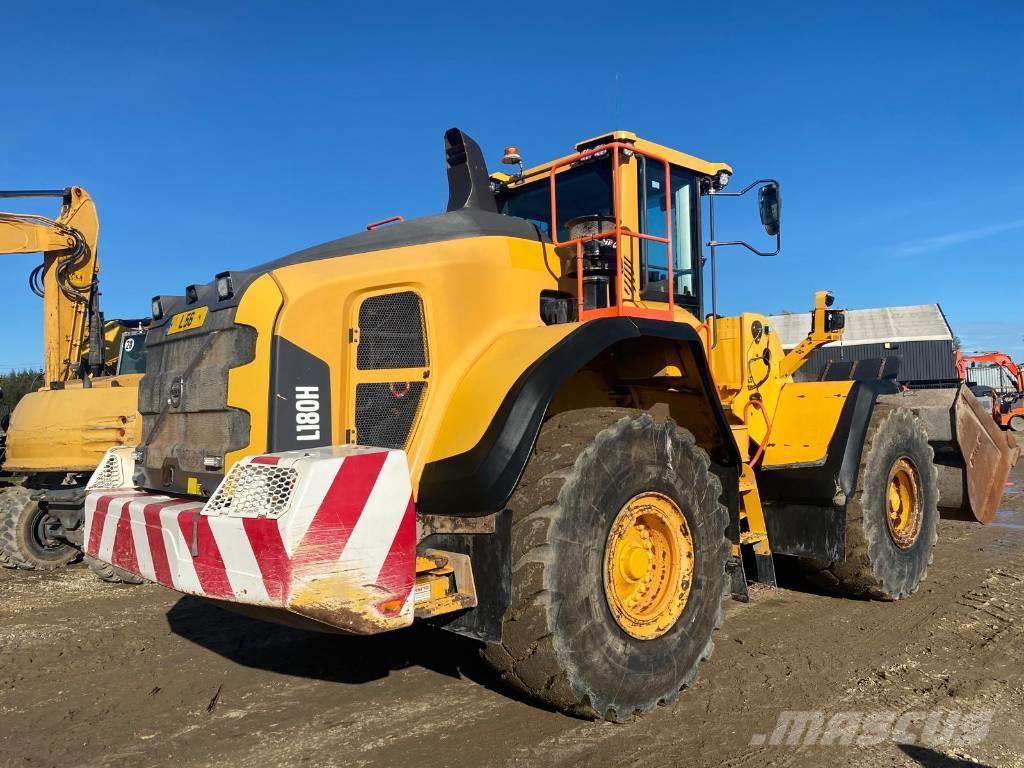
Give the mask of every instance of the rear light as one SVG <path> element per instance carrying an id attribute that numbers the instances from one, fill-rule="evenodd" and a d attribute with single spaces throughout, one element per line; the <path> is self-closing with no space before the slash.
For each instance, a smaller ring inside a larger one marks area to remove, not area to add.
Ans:
<path id="1" fill-rule="evenodd" d="M 196 285 L 191 285 L 186 288 L 185 294 L 186 298 L 186 303 L 191 304 L 195 304 L 198 300 L 198 291 Z"/>
<path id="2" fill-rule="evenodd" d="M 163 317 L 163 310 L 161 298 L 158 296 L 151 299 L 151 310 L 153 319 L 158 320 Z"/>
<path id="3" fill-rule="evenodd" d="M 217 293 L 220 300 L 227 300 L 233 296 L 233 281 L 230 272 L 226 272 L 216 275 L 216 283 Z"/>

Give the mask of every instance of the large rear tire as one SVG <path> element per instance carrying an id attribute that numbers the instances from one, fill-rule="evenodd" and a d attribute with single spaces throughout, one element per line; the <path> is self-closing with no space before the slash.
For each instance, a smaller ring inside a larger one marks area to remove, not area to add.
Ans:
<path id="1" fill-rule="evenodd" d="M 851 595 L 886 600 L 903 599 L 917 590 L 932 561 L 939 517 L 937 473 L 933 463 L 934 453 L 923 425 L 909 409 L 877 406 L 870 423 L 862 453 L 856 490 L 846 504 L 846 559 L 835 562 L 808 560 L 803 562 L 811 579 L 829 590 Z"/>
<path id="2" fill-rule="evenodd" d="M 2 565 L 26 570 L 53 570 L 67 565 L 78 557 L 79 550 L 60 537 L 61 526 L 59 520 L 49 514 L 32 498 L 28 489 L 17 486 L 0 491 L 0 549 L 6 556 Z"/>
<path id="3" fill-rule="evenodd" d="M 675 700 L 681 689 L 693 684 L 699 663 L 713 651 L 712 634 L 722 620 L 722 601 L 728 590 L 725 568 L 731 549 L 726 536 L 727 510 L 720 502 L 721 484 L 709 468 L 709 459 L 690 434 L 671 421 L 656 421 L 650 414 L 619 408 L 593 408 L 557 414 L 544 424 L 527 467 L 509 504 L 512 514 L 512 602 L 503 619 L 502 641 L 486 646 L 484 657 L 509 685 L 551 707 L 580 716 L 623 721 Z"/>

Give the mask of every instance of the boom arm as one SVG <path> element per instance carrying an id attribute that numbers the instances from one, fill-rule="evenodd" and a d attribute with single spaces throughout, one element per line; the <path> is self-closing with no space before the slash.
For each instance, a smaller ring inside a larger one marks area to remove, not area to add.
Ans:
<path id="1" fill-rule="evenodd" d="M 44 374 L 47 383 L 67 381 L 75 375 L 83 344 L 94 325 L 101 332 L 102 322 L 98 312 L 98 291 L 95 283 L 99 270 L 97 251 L 99 225 L 95 204 L 86 191 L 78 186 L 56 191 L 0 192 L 0 198 L 61 197 L 64 205 L 55 220 L 32 214 L 0 213 L 0 254 L 43 253 L 43 262 L 31 272 L 30 287 L 44 299 Z"/>
<path id="2" fill-rule="evenodd" d="M 958 352 L 957 361 L 958 373 L 961 379 L 967 379 L 967 363 L 988 363 L 1000 366 L 1008 373 L 1018 392 L 1024 393 L 1024 373 L 1008 354 L 1000 352 L 992 352 L 966 356 L 962 356 Z"/>

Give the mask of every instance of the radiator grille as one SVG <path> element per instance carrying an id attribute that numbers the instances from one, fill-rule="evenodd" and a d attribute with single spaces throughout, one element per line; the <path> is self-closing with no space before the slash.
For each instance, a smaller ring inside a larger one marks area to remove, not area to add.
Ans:
<path id="1" fill-rule="evenodd" d="M 401 449 L 405 447 L 412 427 L 415 421 L 425 389 L 425 382 L 363 383 L 356 386 L 356 435 L 358 444 L 384 448 Z"/>
<path id="2" fill-rule="evenodd" d="M 237 517 L 278 517 L 286 511 L 294 491 L 298 476 L 294 468 L 250 463 L 246 464 L 236 464 L 204 508 L 204 514 L 213 514 Z"/>
<path id="3" fill-rule="evenodd" d="M 359 341 L 357 349 L 357 368 L 364 370 L 423 367 L 427 365 L 422 302 L 417 293 L 410 291 L 368 297 L 359 308 Z"/>
<path id="4" fill-rule="evenodd" d="M 117 489 L 123 487 L 124 481 L 121 469 L 121 460 L 115 455 L 109 452 L 106 457 L 97 469 L 88 484 L 88 489 Z"/>

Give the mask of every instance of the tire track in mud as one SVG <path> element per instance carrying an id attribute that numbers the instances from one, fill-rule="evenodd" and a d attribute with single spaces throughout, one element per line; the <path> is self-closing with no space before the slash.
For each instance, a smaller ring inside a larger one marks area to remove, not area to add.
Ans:
<path id="1" fill-rule="evenodd" d="M 589 763 L 654 766 L 675 764 L 700 756 L 702 764 L 730 766 L 779 765 L 872 765 L 915 764 L 890 744 L 879 748 L 868 763 L 866 750 L 853 748 L 851 752 L 750 746 L 752 735 L 771 732 L 781 711 L 819 709 L 831 713 L 850 710 L 911 710 L 949 701 L 952 692 L 969 704 L 981 693 L 997 701 L 1014 690 L 1011 683 L 992 693 L 980 686 L 994 657 L 1015 667 L 1018 681 L 1024 670 L 1017 660 L 1024 618 L 1024 531 L 985 529 L 958 523 L 945 523 L 935 563 L 919 595 L 895 604 L 861 602 L 783 591 L 740 616 L 729 616 L 716 641 L 718 649 L 694 690 L 684 695 L 674 709 L 657 713 L 632 727 L 621 741 L 640 746 L 625 750 L 615 739 L 558 755 L 549 764 Z M 993 723 L 992 731 L 1020 731 L 1024 721 L 1017 718 L 1007 724 Z M 1007 757 L 1024 747 L 1012 740 L 996 765 L 1011 765 Z M 748 651 L 751 632 L 758 638 Z M 933 659 L 927 667 L 918 658 Z"/>
<path id="2" fill-rule="evenodd" d="M 441 633 L 415 631 L 368 639 L 317 635 L 260 623 L 154 587 L 133 588 L 99 584 L 83 568 L 47 575 L 0 572 L 0 765 L 36 766 L 215 765 L 219 768 L 286 765 L 390 766 L 426 762 L 433 766 L 633 765 L 651 768 L 662 765 L 788 766 L 916 764 L 891 747 L 845 753 L 749 746 L 752 734 L 770 732 L 781 709 L 916 709 L 942 702 L 983 702 L 999 709 L 981 753 L 994 765 L 1008 765 L 1024 748 L 1024 666 L 1019 661 L 1024 630 L 1024 530 L 943 523 L 930 576 L 916 596 L 896 604 L 869 603 L 779 589 L 748 604 L 729 603 L 724 627 L 715 636 L 716 650 L 694 687 L 675 704 L 625 727 L 575 720 L 515 699 L 490 679 L 471 644 Z"/>
<path id="3" fill-rule="evenodd" d="M 936 606 L 923 620 L 919 614 L 906 624 L 901 620 L 896 632 L 877 629 L 870 635 L 892 650 L 889 660 L 854 681 L 841 696 L 821 704 L 825 717 L 844 712 L 885 712 L 994 710 L 1007 701 L 1015 685 L 1024 679 L 1024 667 L 1017 661 L 1024 633 L 1024 531 L 1001 537 L 978 549 L 1001 564 L 981 571 L 976 584 L 950 596 L 949 603 Z M 734 768 L 768 763 L 781 767 L 827 762 L 832 765 L 893 766 L 896 745 L 886 743 L 876 747 L 775 746 L 755 747 L 722 764 Z M 999 757 L 995 765 L 1017 765 L 1023 742 L 1012 744 L 992 743 L 987 750 Z M 949 745 L 953 759 L 965 758 L 976 747 Z M 994 665 L 1001 665 L 1008 674 L 1001 677 L 988 671 Z M 990 730 L 999 731 L 998 715 Z M 906 758 L 905 765 L 918 765 L 913 759 Z M 898 638 L 907 638 L 901 648 Z M 973 666 L 965 660 L 981 661 Z"/>

